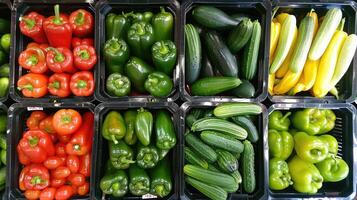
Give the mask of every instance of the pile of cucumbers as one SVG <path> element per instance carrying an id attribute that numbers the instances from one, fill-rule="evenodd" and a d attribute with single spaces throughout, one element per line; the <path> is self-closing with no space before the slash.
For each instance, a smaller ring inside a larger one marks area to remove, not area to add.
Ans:
<path id="1" fill-rule="evenodd" d="M 219 105 L 213 109 L 192 109 L 186 117 L 185 120 L 187 130 L 185 136 L 185 145 L 184 149 L 185 159 L 184 171 L 185 177 L 185 182 L 193 187 L 204 195 L 211 199 L 218 200 L 226 200 L 228 193 L 234 193 L 239 190 L 239 185 L 242 184 L 244 193 L 253 193 L 256 189 L 254 144 L 259 140 L 258 130 L 255 125 L 255 116 L 261 114 L 262 110 L 261 106 L 251 103 L 225 103 Z"/>
<path id="2" fill-rule="evenodd" d="M 252 98 L 255 94 L 255 87 L 250 83 L 256 79 L 257 65 L 261 36 L 261 26 L 259 21 L 251 18 L 251 16 L 244 14 L 238 14 L 230 16 L 221 10 L 215 7 L 202 5 L 194 8 L 191 13 L 194 20 L 195 24 L 185 24 L 185 82 L 190 88 L 191 95 L 196 96 L 203 96 L 226 95 L 235 96 L 243 98 Z"/>

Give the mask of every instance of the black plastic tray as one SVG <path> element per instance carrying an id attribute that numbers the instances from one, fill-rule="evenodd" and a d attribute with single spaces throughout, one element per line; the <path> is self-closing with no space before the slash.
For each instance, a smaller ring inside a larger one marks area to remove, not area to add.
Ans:
<path id="1" fill-rule="evenodd" d="M 94 100 L 94 92 L 92 96 L 84 97 L 79 97 L 72 95 L 66 98 L 61 98 L 52 95 L 48 93 L 45 97 L 34 99 L 36 98 L 29 98 L 22 95 L 21 91 L 17 90 L 17 82 L 19 78 L 23 75 L 27 73 L 27 69 L 22 69 L 18 64 L 18 58 L 21 52 L 25 49 L 27 44 L 33 40 L 27 37 L 22 34 L 19 28 L 19 17 L 24 15 L 31 11 L 35 11 L 45 16 L 50 16 L 54 14 L 53 7 L 56 4 L 60 4 L 61 12 L 70 13 L 70 12 L 80 8 L 85 9 L 90 12 L 95 18 L 95 7 L 94 9 L 95 1 L 93 0 L 78 0 L 74 1 L 68 0 L 16 0 L 13 7 L 12 22 L 12 43 L 13 49 L 11 57 L 12 57 L 11 62 L 12 67 L 10 85 L 10 92 L 11 98 L 18 102 L 22 102 L 27 101 L 47 103 L 58 102 L 90 102 Z M 97 69 L 99 65 L 97 63 L 92 71 L 93 71 L 94 79 L 97 75 Z M 97 40 L 94 34 L 92 39 Z M 95 47 L 97 49 L 96 44 Z"/>
<path id="2" fill-rule="evenodd" d="M 267 87 L 269 58 L 270 34 L 271 8 L 271 3 L 267 0 L 226 0 L 187 0 L 182 3 L 181 14 L 181 32 L 180 36 L 181 46 L 181 55 L 183 59 L 181 59 L 181 75 L 180 88 L 181 96 L 184 100 L 195 101 L 210 101 L 212 98 L 215 101 L 242 101 L 261 102 L 267 97 Z M 255 18 L 258 19 L 261 24 L 262 30 L 258 60 L 257 65 L 257 71 L 256 78 L 252 82 L 256 90 L 256 95 L 252 98 L 239 98 L 232 96 L 191 96 L 186 87 L 185 74 L 185 41 L 183 28 L 185 24 L 193 22 L 191 15 L 192 9 L 198 5 L 209 5 L 217 7 L 230 14 L 237 13 L 246 13 L 251 15 Z"/>
<path id="3" fill-rule="evenodd" d="M 114 110 L 123 111 L 132 108 L 138 108 L 143 107 L 152 111 L 160 109 L 165 109 L 169 111 L 172 115 L 174 123 L 177 139 L 177 145 L 172 149 L 170 154 L 168 155 L 171 161 L 172 183 L 173 185 L 171 194 L 164 198 L 169 200 L 178 199 L 179 183 L 180 178 L 179 174 L 179 170 L 181 165 L 180 159 L 180 146 L 182 138 L 179 129 L 179 123 L 180 119 L 179 112 L 179 107 L 175 103 L 169 102 L 164 103 L 150 102 L 146 103 L 142 102 L 122 102 L 118 103 L 103 103 L 97 106 L 95 110 L 95 125 L 96 135 L 93 148 L 94 150 L 92 156 L 93 163 L 92 161 L 91 180 L 91 199 L 116 199 L 114 198 L 103 194 L 99 187 L 99 183 L 104 174 L 104 166 L 106 162 L 109 158 L 108 153 L 108 144 L 106 140 L 102 137 L 101 133 L 102 125 L 105 116 L 109 111 Z M 142 197 L 137 197 L 129 194 L 129 191 L 127 195 L 122 199 L 142 199 Z"/>
<path id="4" fill-rule="evenodd" d="M 23 133 L 26 128 L 25 122 L 31 111 L 38 110 L 42 110 L 52 112 L 64 108 L 72 108 L 77 110 L 81 112 L 84 111 L 94 111 L 94 105 L 90 103 L 59 103 L 55 104 L 51 103 L 15 103 L 9 108 L 8 113 L 8 133 L 10 136 L 7 140 L 7 162 L 7 188 L 6 186 L 8 192 L 7 199 L 25 199 L 21 191 L 18 187 L 18 180 L 19 174 L 23 166 L 19 163 L 17 154 L 16 147 Z M 72 199 L 89 199 L 89 195 L 81 197 L 77 196 L 72 197 Z M 94 154 L 95 150 L 91 153 Z M 94 163 L 95 161 L 91 162 Z"/>
<path id="5" fill-rule="evenodd" d="M 345 24 L 344 29 L 348 34 L 357 33 L 357 27 L 356 20 L 357 2 L 348 0 L 344 1 L 334 0 L 329 1 L 317 0 L 310 1 L 296 0 L 274 0 L 272 3 L 274 7 L 280 7 L 276 15 L 282 12 L 287 12 L 293 14 L 295 14 L 298 20 L 313 8 L 317 13 L 319 17 L 323 16 L 329 8 L 337 7 L 341 9 L 346 20 Z M 346 73 L 339 83 L 336 86 L 339 92 L 340 97 L 339 101 L 333 96 L 329 94 L 323 98 L 318 98 L 312 97 L 309 92 L 304 92 L 300 93 L 295 96 L 272 96 L 269 94 L 268 96 L 271 101 L 277 103 L 296 103 L 300 102 L 313 103 L 323 103 L 327 102 L 332 103 L 350 103 L 354 101 L 356 96 L 357 90 L 357 64 L 356 53 L 351 65 Z"/>
<path id="6" fill-rule="evenodd" d="M 267 164 L 265 161 L 267 158 L 264 153 L 264 149 L 266 149 L 267 137 L 266 133 L 267 121 L 267 108 L 262 104 L 256 103 L 261 106 L 263 110 L 262 114 L 258 115 L 255 120 L 259 135 L 259 139 L 257 143 L 252 143 L 255 151 L 255 162 L 256 184 L 257 184 L 256 189 L 253 193 L 249 194 L 244 192 L 242 189 L 242 185 L 239 186 L 239 190 L 235 193 L 228 194 L 228 200 L 239 199 L 249 199 L 253 200 L 260 199 L 267 199 L 267 194 L 266 187 L 268 184 Z M 183 164 L 180 170 L 181 176 L 180 199 L 187 200 L 194 199 L 199 200 L 208 199 L 206 197 L 190 186 L 185 184 L 184 177 L 183 169 L 184 161 L 184 157 L 183 148 L 185 145 L 184 139 L 182 139 L 181 159 Z M 212 109 L 216 106 L 220 104 L 219 102 L 186 102 L 180 107 L 181 113 L 181 135 L 184 135 L 185 129 L 185 122 L 186 114 L 193 108 Z"/>
<path id="7" fill-rule="evenodd" d="M 96 38 L 100 38 L 95 41 L 97 48 L 98 62 L 100 66 L 98 74 L 96 80 L 97 85 L 96 90 L 96 98 L 102 102 L 114 100 L 117 101 L 153 101 L 157 102 L 174 101 L 178 99 L 179 95 L 179 87 L 180 51 L 180 42 L 179 38 L 180 28 L 179 24 L 180 20 L 179 9 L 180 7 L 178 2 L 174 0 L 152 0 L 148 1 L 138 0 L 124 0 L 116 1 L 104 0 L 100 0 L 96 5 L 96 12 L 97 26 L 100 26 L 96 30 Z M 176 45 L 177 51 L 177 63 L 172 77 L 174 84 L 173 90 L 171 92 L 167 97 L 163 98 L 156 98 L 150 95 L 128 96 L 120 97 L 116 97 L 108 94 L 105 87 L 106 79 L 109 76 L 106 72 L 105 61 L 104 63 L 103 55 L 101 50 L 105 43 L 105 19 L 106 15 L 110 12 L 121 13 L 122 11 L 126 12 L 135 11 L 145 11 L 149 10 L 154 12 L 159 12 L 160 6 L 164 6 L 166 10 L 171 12 L 174 17 L 174 41 Z"/>
<path id="8" fill-rule="evenodd" d="M 356 137 L 356 108 L 350 104 L 304 104 L 300 103 L 298 104 L 276 104 L 270 107 L 268 112 L 271 113 L 275 110 L 294 110 L 306 108 L 332 109 L 336 115 L 335 128 L 327 134 L 333 135 L 337 140 L 339 145 L 338 151 L 338 155 L 345 160 L 348 165 L 350 170 L 347 178 L 341 181 L 333 183 L 326 183 L 324 182 L 322 187 L 317 194 L 311 195 L 296 192 L 292 186 L 284 190 L 280 191 L 269 190 L 269 197 L 275 199 L 275 198 L 290 199 L 315 198 L 321 199 L 322 198 L 345 199 L 356 199 L 356 182 L 357 158 L 356 154 L 357 150 Z M 269 148 L 266 148 L 264 153 L 268 159 L 269 157 Z M 268 167 L 269 160 L 265 160 Z"/>

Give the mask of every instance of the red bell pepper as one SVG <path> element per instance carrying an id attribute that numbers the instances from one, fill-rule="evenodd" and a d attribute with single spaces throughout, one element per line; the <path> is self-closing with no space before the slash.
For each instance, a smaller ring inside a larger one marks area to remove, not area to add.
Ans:
<path id="1" fill-rule="evenodd" d="M 24 51 L 20 53 L 18 60 L 19 65 L 23 68 L 26 69 L 30 70 L 30 72 L 35 73 L 40 73 L 38 74 L 45 73 L 48 69 L 48 68 L 46 64 L 46 56 L 42 49 L 38 47 L 32 47 L 28 48 Z"/>
<path id="2" fill-rule="evenodd" d="M 32 163 L 40 163 L 44 162 L 47 158 L 48 156 L 52 156 L 55 155 L 55 148 L 49 135 L 46 133 L 40 130 L 29 130 L 23 134 L 22 138 L 19 142 L 18 145 L 25 156 L 27 156 Z"/>
<path id="3" fill-rule="evenodd" d="M 33 111 L 27 119 L 26 121 L 26 125 L 29 129 L 30 130 L 34 130 L 39 129 L 39 125 L 41 121 L 47 117 L 47 114 L 45 112 L 41 111 Z"/>
<path id="4" fill-rule="evenodd" d="M 49 186 L 50 182 L 50 175 L 48 169 L 46 168 L 41 164 L 31 164 L 33 165 L 29 165 L 22 169 L 22 170 L 19 177 L 19 185 L 21 190 L 25 189 L 26 190 L 40 190 L 44 189 Z"/>
<path id="5" fill-rule="evenodd" d="M 27 165 L 31 163 L 30 159 L 24 154 L 19 145 L 16 147 L 18 158 L 20 163 L 24 165 Z"/>
<path id="6" fill-rule="evenodd" d="M 53 74 L 49 79 L 48 89 L 51 94 L 62 98 L 67 97 L 71 94 L 70 87 L 70 80 L 71 76 L 69 74 L 61 73 L 55 73 L 57 74 Z"/>
<path id="7" fill-rule="evenodd" d="M 95 51 L 94 47 L 86 45 L 81 45 L 76 47 L 75 47 L 73 51 L 74 60 L 74 64 L 76 67 L 77 68 L 81 70 L 90 70 L 93 68 L 97 61 L 96 51 Z"/>
<path id="8" fill-rule="evenodd" d="M 48 40 L 50 45 L 54 47 L 63 47 L 70 48 L 71 44 L 72 34 L 72 28 L 66 15 L 60 14 L 59 6 L 58 4 L 54 6 L 55 16 L 51 16 L 46 19 L 45 20 L 43 24 L 43 28 Z"/>
<path id="9" fill-rule="evenodd" d="M 79 173 L 83 174 L 85 177 L 89 177 L 90 176 L 91 164 L 91 153 L 87 153 L 89 154 L 86 154 L 82 156 L 80 156 L 80 164 Z"/>
<path id="10" fill-rule="evenodd" d="M 85 45 L 94 46 L 94 40 L 91 38 L 85 38 L 81 39 L 81 38 L 74 37 L 73 39 L 72 37 L 72 48 L 74 48 L 81 45 Z"/>
<path id="11" fill-rule="evenodd" d="M 43 22 L 45 19 L 45 17 L 41 15 L 36 12 L 30 12 L 29 14 L 21 17 L 20 20 L 20 25 L 19 23 L 21 33 L 29 37 L 35 41 L 35 42 L 42 43 L 47 43 L 47 39 L 43 29 Z"/>
<path id="12" fill-rule="evenodd" d="M 92 112 L 87 112 L 83 114 L 82 119 L 83 117 L 83 122 L 81 126 L 72 137 L 69 143 L 67 143 L 66 148 L 66 153 L 69 155 L 74 155 L 81 156 L 86 154 L 90 152 L 91 150 L 93 138 L 94 126 L 94 116 Z"/>
<path id="13" fill-rule="evenodd" d="M 88 36 L 93 33 L 94 23 L 94 19 L 93 15 L 89 12 L 83 9 L 78 9 L 70 14 L 69 21 L 72 27 L 73 33 L 75 36 L 80 37 L 84 37 Z"/>
<path id="14" fill-rule="evenodd" d="M 50 46 L 46 43 L 42 43 L 40 44 L 33 42 L 32 42 L 28 44 L 26 48 L 27 49 L 32 47 L 36 47 L 41 49 L 42 51 L 46 53 L 47 52 L 47 48 Z"/>
<path id="15" fill-rule="evenodd" d="M 78 72 L 72 75 L 70 83 L 70 88 L 73 94 L 77 96 L 89 96 L 93 94 L 95 85 L 94 84 L 94 80 L 92 72 L 86 71 L 80 71 L 82 72 Z"/>
<path id="16" fill-rule="evenodd" d="M 62 73 L 66 72 L 68 73 L 72 73 L 76 72 L 76 68 L 73 65 L 73 56 L 71 51 L 67 48 L 63 48 L 59 47 L 61 48 L 48 48 L 48 51 L 46 55 L 46 61 L 48 68 L 52 71 L 56 73 Z"/>
<path id="17" fill-rule="evenodd" d="M 52 123 L 58 135 L 69 135 L 74 133 L 79 129 L 82 124 L 82 118 L 79 112 L 73 109 L 60 109 L 54 114 L 53 121 Z"/>
<path id="18" fill-rule="evenodd" d="M 64 143 L 68 143 L 70 141 L 71 137 L 71 135 L 58 135 L 57 138 L 58 138 L 60 142 Z"/>
<path id="19" fill-rule="evenodd" d="M 20 90 L 25 97 L 29 97 L 38 98 L 42 97 L 46 95 L 48 91 L 47 89 L 48 77 L 41 74 L 29 73 L 19 78 L 17 85 L 18 90 Z"/>
<path id="20" fill-rule="evenodd" d="M 39 124 L 39 129 L 45 132 L 50 135 L 51 138 L 54 143 L 57 139 L 56 134 L 56 132 L 52 124 L 52 122 L 53 116 L 51 115 L 42 120 L 41 121 Z"/>

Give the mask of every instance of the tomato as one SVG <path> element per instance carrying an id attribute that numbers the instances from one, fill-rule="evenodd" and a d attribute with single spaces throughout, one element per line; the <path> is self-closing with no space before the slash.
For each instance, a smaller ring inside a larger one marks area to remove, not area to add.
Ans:
<path id="1" fill-rule="evenodd" d="M 68 177 L 71 173 L 68 167 L 62 166 L 61 166 L 57 168 L 53 171 L 52 170 L 51 177 L 58 179 L 60 179 Z"/>
<path id="2" fill-rule="evenodd" d="M 44 191 L 43 189 L 40 195 L 40 200 L 53 200 L 55 198 L 56 188 L 51 187 L 47 187 L 49 188 L 45 188 Z"/>
<path id="3" fill-rule="evenodd" d="M 58 135 L 68 135 L 72 134 L 78 130 L 82 123 L 82 118 L 79 112 L 73 109 L 60 109 L 54 114 L 52 124 Z"/>
<path id="4" fill-rule="evenodd" d="M 24 195 L 26 198 L 26 199 L 30 200 L 34 200 L 39 199 L 41 191 L 37 190 L 26 190 L 24 194 Z"/>
<path id="5" fill-rule="evenodd" d="M 77 193 L 78 187 L 74 185 L 70 185 L 72 188 L 73 194 L 71 195 L 77 195 Z"/>
<path id="6" fill-rule="evenodd" d="M 51 177 L 51 184 L 50 182 L 51 187 L 57 188 L 65 184 L 66 180 L 64 179 L 58 179 Z"/>
<path id="7" fill-rule="evenodd" d="M 47 158 L 44 162 L 45 163 L 43 163 L 46 168 L 50 169 L 54 169 L 58 168 L 58 167 L 63 165 L 64 163 L 63 159 L 57 156 L 51 156 Z"/>
<path id="8" fill-rule="evenodd" d="M 78 187 L 77 191 L 78 195 L 82 195 L 81 196 L 88 194 L 90 186 L 88 182 L 84 182 L 86 183 L 84 184 L 83 185 Z"/>
<path id="9" fill-rule="evenodd" d="M 39 128 L 40 121 L 41 121 L 47 117 L 47 114 L 45 112 L 41 111 L 33 111 L 30 115 L 26 122 L 27 127 L 31 130 L 35 130 Z"/>
<path id="10" fill-rule="evenodd" d="M 67 143 L 71 140 L 71 135 L 58 135 L 57 138 L 58 138 L 60 142 Z"/>
<path id="11" fill-rule="evenodd" d="M 69 169 L 71 172 L 72 173 L 77 173 L 79 169 L 80 163 L 78 156 L 72 155 L 68 155 L 66 160 L 66 164 Z"/>
<path id="12" fill-rule="evenodd" d="M 78 174 L 71 174 L 67 179 L 72 185 L 76 186 L 80 186 L 84 184 L 86 180 L 86 177 L 82 174 L 76 173 Z"/>
<path id="13" fill-rule="evenodd" d="M 57 143 L 55 147 L 56 153 L 56 155 L 62 157 L 67 155 L 65 150 L 66 146 L 66 144 L 62 143 Z"/>
<path id="14" fill-rule="evenodd" d="M 55 197 L 56 200 L 65 200 L 71 198 L 71 197 L 73 194 L 73 188 L 71 186 L 67 185 L 62 185 L 64 186 L 59 187 L 56 192 Z"/>
<path id="15" fill-rule="evenodd" d="M 56 132 L 52 124 L 52 122 L 53 116 L 49 116 L 39 122 L 39 129 L 49 134 L 50 135 L 51 135 L 52 140 L 55 141 L 56 141 Z"/>

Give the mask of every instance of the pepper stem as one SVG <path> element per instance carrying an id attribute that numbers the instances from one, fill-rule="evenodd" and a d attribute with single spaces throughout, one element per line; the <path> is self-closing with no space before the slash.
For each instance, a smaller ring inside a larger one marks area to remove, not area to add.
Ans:
<path id="1" fill-rule="evenodd" d="M 111 138 L 114 143 L 114 144 L 118 144 L 118 141 L 114 135 L 111 135 Z"/>
<path id="2" fill-rule="evenodd" d="M 79 144 L 75 144 L 74 146 L 73 144 L 73 150 L 76 151 L 80 151 L 81 150 L 81 146 Z"/>
<path id="3" fill-rule="evenodd" d="M 77 88 L 78 88 L 82 89 L 87 87 L 87 82 L 83 80 L 79 80 L 77 83 Z"/>
<path id="4" fill-rule="evenodd" d="M 67 124 L 71 122 L 72 121 L 72 117 L 68 115 L 66 115 L 62 117 L 61 120 L 63 123 Z"/>
<path id="5" fill-rule="evenodd" d="M 26 59 L 26 64 L 32 66 L 36 65 L 38 63 L 38 59 L 37 56 L 33 55 L 32 55 Z"/>
<path id="6" fill-rule="evenodd" d="M 42 180 L 40 176 L 36 176 L 32 177 L 32 178 L 30 182 L 32 183 L 30 184 L 36 185 L 42 183 Z"/>
<path id="7" fill-rule="evenodd" d="M 88 60 L 90 57 L 90 55 L 88 51 L 86 50 L 80 50 L 78 54 L 78 57 L 79 55 L 81 59 L 84 60 Z"/>
<path id="8" fill-rule="evenodd" d="M 54 82 L 50 84 L 49 83 L 49 88 L 60 89 L 60 82 L 58 81 L 56 81 Z"/>
<path id="9" fill-rule="evenodd" d="M 48 47 L 47 50 L 50 50 L 55 52 L 55 54 L 54 61 L 56 62 L 60 62 L 60 63 L 64 61 L 65 60 L 65 56 L 59 51 L 58 50 L 58 49 L 52 47 Z"/>
<path id="10" fill-rule="evenodd" d="M 35 20 L 31 19 L 28 19 L 24 17 L 22 17 L 21 16 L 20 21 L 24 21 L 26 25 L 29 29 L 32 29 L 35 25 L 36 24 Z"/>
<path id="11" fill-rule="evenodd" d="M 164 55 L 169 53 L 169 48 L 166 46 L 164 41 L 160 41 L 161 45 L 160 51 L 159 49 L 160 54 Z"/>
<path id="12" fill-rule="evenodd" d="M 163 185 L 157 185 L 159 186 L 155 186 L 155 193 L 157 193 L 161 198 L 163 195 L 164 189 L 165 189 Z"/>
<path id="13" fill-rule="evenodd" d="M 163 13 L 165 13 L 166 12 L 164 7 L 162 5 L 160 8 L 160 12 Z"/>
<path id="14" fill-rule="evenodd" d="M 30 84 L 25 84 L 27 85 L 20 86 L 19 85 L 18 90 L 26 89 L 30 91 L 33 91 L 34 87 Z"/>
<path id="15" fill-rule="evenodd" d="M 30 137 L 28 141 L 31 147 L 33 147 L 37 146 L 38 142 L 39 142 L 39 138 L 37 137 L 31 137 L 31 139 Z"/>
<path id="16" fill-rule="evenodd" d="M 281 121 L 283 121 L 292 114 L 290 113 L 292 112 L 289 112 L 285 114 L 281 119 Z"/>
<path id="17" fill-rule="evenodd" d="M 337 30 L 342 31 L 343 31 L 345 22 L 345 18 L 342 18 L 342 19 L 337 29 Z"/>
<path id="18" fill-rule="evenodd" d="M 80 10 L 76 16 L 75 21 L 75 23 L 78 25 L 83 25 L 84 23 L 85 18 L 83 12 L 81 11 Z"/>
<path id="19" fill-rule="evenodd" d="M 53 23 L 57 25 L 61 25 L 62 23 L 60 16 L 60 9 L 58 4 L 57 3 L 54 7 L 55 17 L 53 20 Z"/>
<path id="20" fill-rule="evenodd" d="M 144 35 L 145 33 L 144 27 L 140 24 L 137 24 L 137 33 L 140 35 Z"/>

